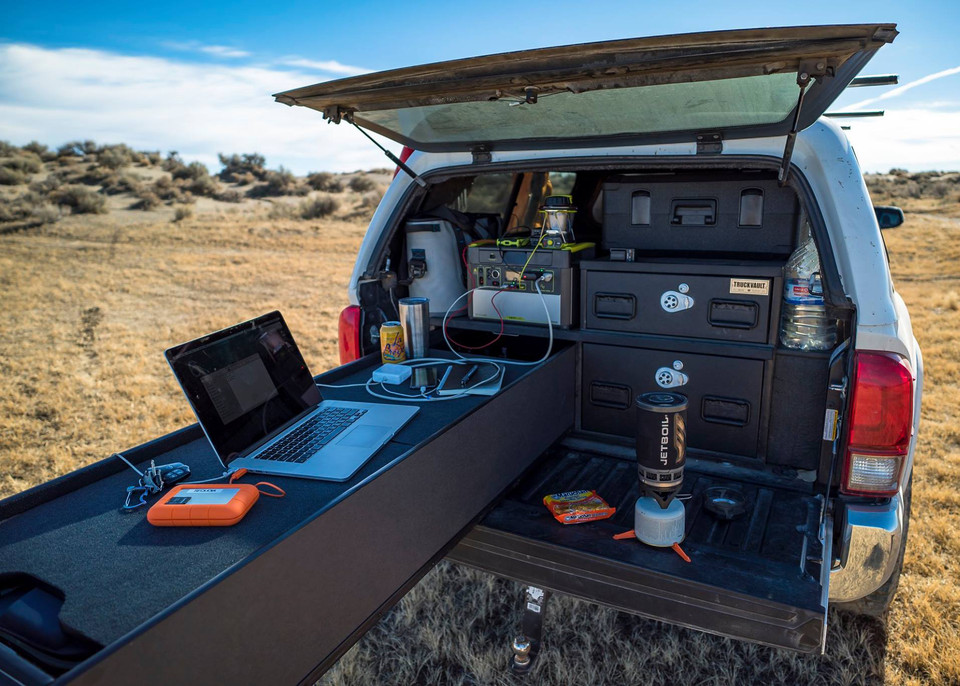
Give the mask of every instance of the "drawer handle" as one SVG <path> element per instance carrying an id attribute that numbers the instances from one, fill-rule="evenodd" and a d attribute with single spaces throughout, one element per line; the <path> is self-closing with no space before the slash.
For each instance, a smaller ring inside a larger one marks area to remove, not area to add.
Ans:
<path id="1" fill-rule="evenodd" d="M 704 421 L 720 424 L 743 427 L 749 423 L 750 415 L 750 403 L 745 400 L 712 396 L 703 396 L 701 406 L 701 416 Z"/>
<path id="2" fill-rule="evenodd" d="M 593 405 L 624 410 L 630 408 L 633 393 L 630 387 L 624 385 L 597 381 L 593 381 L 591 385 L 590 400 Z"/>
<path id="3" fill-rule="evenodd" d="M 759 319 L 759 307 L 758 303 L 730 300 L 711 300 L 709 310 L 708 321 L 713 326 L 723 328 L 751 329 L 757 326 Z"/>
<path id="4" fill-rule="evenodd" d="M 594 314 L 597 318 L 604 319 L 609 319 L 626 320 L 633 319 L 636 315 L 636 298 L 633 294 L 619 293 L 595 293 L 593 302 Z"/>

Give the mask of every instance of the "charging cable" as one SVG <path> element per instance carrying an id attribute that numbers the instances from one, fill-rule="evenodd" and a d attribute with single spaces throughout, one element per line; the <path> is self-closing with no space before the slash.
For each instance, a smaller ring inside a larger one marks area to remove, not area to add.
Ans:
<path id="1" fill-rule="evenodd" d="M 546 235 L 546 229 L 542 228 L 540 237 L 533 249 L 528 256 L 521 270 L 517 279 L 518 282 L 522 280 L 524 274 L 528 266 L 534 255 L 541 246 Z"/>
<path id="2" fill-rule="evenodd" d="M 461 365 L 483 362 L 491 364 L 496 371 L 451 395 L 428 395 L 426 386 L 421 386 L 416 395 L 388 389 L 385 384 L 370 379 L 364 383 L 339 384 L 315 384 L 323 388 L 339 388 L 364 387 L 367 393 L 374 397 L 387 400 L 420 403 L 456 400 L 471 394 L 471 391 L 495 380 L 505 374 L 505 365 L 536 366 L 549 359 L 554 343 L 554 334 L 550 312 L 540 286 L 546 276 L 542 275 L 533 282 L 545 314 L 545 322 L 548 328 L 548 347 L 543 356 L 535 361 L 522 361 L 480 356 L 465 356 L 457 351 L 447 335 L 446 324 L 456 305 L 466 297 L 478 290 L 503 290 L 476 287 L 468 290 L 453 301 L 445 312 L 442 325 L 443 339 L 457 359 L 441 358 L 418 358 L 397 363 L 414 369 L 438 364 Z"/>
<path id="3" fill-rule="evenodd" d="M 467 357 L 456 351 L 446 332 L 446 323 L 456 304 L 461 300 L 477 290 L 497 290 L 499 293 L 501 289 L 477 288 L 470 289 L 453 301 L 446 311 L 444 316 L 442 329 L 444 339 L 453 354 L 462 360 L 491 362 L 499 364 L 509 364 L 521 366 L 534 366 L 543 363 L 551 356 L 554 339 L 554 335 L 551 316 L 544 296 L 540 287 L 540 282 L 545 279 L 542 275 L 533 283 L 544 309 L 549 335 L 549 341 L 547 350 L 541 358 L 531 362 L 476 356 Z"/>
<path id="4" fill-rule="evenodd" d="M 416 402 L 433 402 L 453 400 L 459 399 L 471 394 L 471 391 L 495 380 L 504 374 L 505 370 L 501 363 L 507 361 L 491 359 L 485 361 L 490 363 L 494 370 L 490 375 L 482 378 L 450 395 L 429 395 L 427 391 L 428 387 L 424 385 L 419 388 L 415 394 L 401 392 L 388 388 L 387 384 L 370 379 L 361 383 L 339 384 L 325 384 L 317 383 L 317 387 L 337 389 L 341 388 L 364 387 L 369 395 L 377 398 L 395 401 Z M 475 360 L 468 358 L 452 359 L 448 358 L 431 357 L 406 360 L 395 364 L 409 367 L 414 369 L 442 364 L 454 366 L 471 364 Z"/>
<path id="5" fill-rule="evenodd" d="M 268 497 L 281 498 L 286 497 L 286 491 L 273 483 L 261 481 L 254 484 L 260 494 Z M 240 468 L 237 470 L 232 470 L 232 474 L 227 483 L 232 484 L 238 479 L 249 473 L 246 468 Z M 266 490 L 260 487 L 265 487 L 273 490 Z"/>
<path id="6" fill-rule="evenodd" d="M 387 400 L 411 402 L 432 402 L 456 400 L 469 395 L 471 391 L 495 380 L 501 376 L 505 371 L 501 365 L 493 362 L 494 372 L 451 395 L 427 395 L 427 386 L 421 386 L 417 395 L 400 392 L 391 389 L 381 382 L 375 382 L 372 378 L 365 383 L 367 393 L 374 397 Z M 398 363 L 413 368 L 432 366 L 437 364 L 458 365 L 472 364 L 473 360 L 463 359 L 435 358 L 417 358 Z M 358 384 L 349 384 L 341 387 L 355 386 Z"/>
<path id="7" fill-rule="evenodd" d="M 199 480 L 186 482 L 182 485 L 193 485 L 209 483 L 221 480 L 232 476 L 236 474 L 237 470 L 235 469 L 231 469 L 224 472 L 218 476 L 203 480 Z"/>

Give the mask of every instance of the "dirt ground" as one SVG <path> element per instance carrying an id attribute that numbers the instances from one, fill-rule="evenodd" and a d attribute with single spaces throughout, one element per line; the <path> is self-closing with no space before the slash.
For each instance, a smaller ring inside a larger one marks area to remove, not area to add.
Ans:
<path id="1" fill-rule="evenodd" d="M 269 219 L 266 209 L 252 204 L 232 211 L 210 205 L 184 221 L 121 212 L 63 217 L 59 222 L 0 234 L 0 369 L 6 390 L 0 400 L 0 495 L 4 497 L 194 421 L 162 357 L 167 346 L 276 308 L 281 309 L 315 372 L 336 365 L 336 319 L 365 225 L 345 214 L 322 220 Z M 908 210 L 906 225 L 885 234 L 897 287 L 911 310 L 914 330 L 924 351 L 926 373 L 922 423 L 914 479 L 914 508 L 901 587 L 886 625 L 836 614 L 831 616 L 827 655 L 808 657 L 672 627 L 564 597 L 554 598 L 546 616 L 546 651 L 530 683 L 827 683 L 960 684 L 960 263 L 960 206 L 951 201 L 897 201 Z M 323 678 L 326 684 L 407 683 L 489 684 L 514 682 L 505 670 L 509 638 L 519 629 L 520 585 L 444 563 L 428 576 Z"/>

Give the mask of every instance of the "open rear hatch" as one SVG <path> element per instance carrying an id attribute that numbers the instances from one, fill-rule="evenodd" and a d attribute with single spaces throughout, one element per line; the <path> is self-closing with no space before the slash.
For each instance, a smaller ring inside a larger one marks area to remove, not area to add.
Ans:
<path id="1" fill-rule="evenodd" d="M 864 24 L 722 31 L 611 41 L 490 55 L 386 71 L 289 90 L 275 95 L 277 102 L 314 108 L 336 123 L 343 118 L 418 150 L 435 151 L 556 148 L 694 140 L 706 132 L 728 138 L 784 135 L 807 127 L 824 112 L 879 48 L 897 37 L 895 24 Z"/>

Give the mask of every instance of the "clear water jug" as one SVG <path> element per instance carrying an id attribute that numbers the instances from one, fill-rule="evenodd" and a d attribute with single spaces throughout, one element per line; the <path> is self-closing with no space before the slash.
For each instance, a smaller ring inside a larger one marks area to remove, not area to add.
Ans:
<path id="1" fill-rule="evenodd" d="M 784 269 L 784 293 L 780 329 L 780 343 L 787 348 L 802 350 L 830 350 L 836 345 L 836 322 L 828 318 L 824 304 L 819 257 L 815 244 L 808 230 L 800 245 L 790 257 Z"/>

